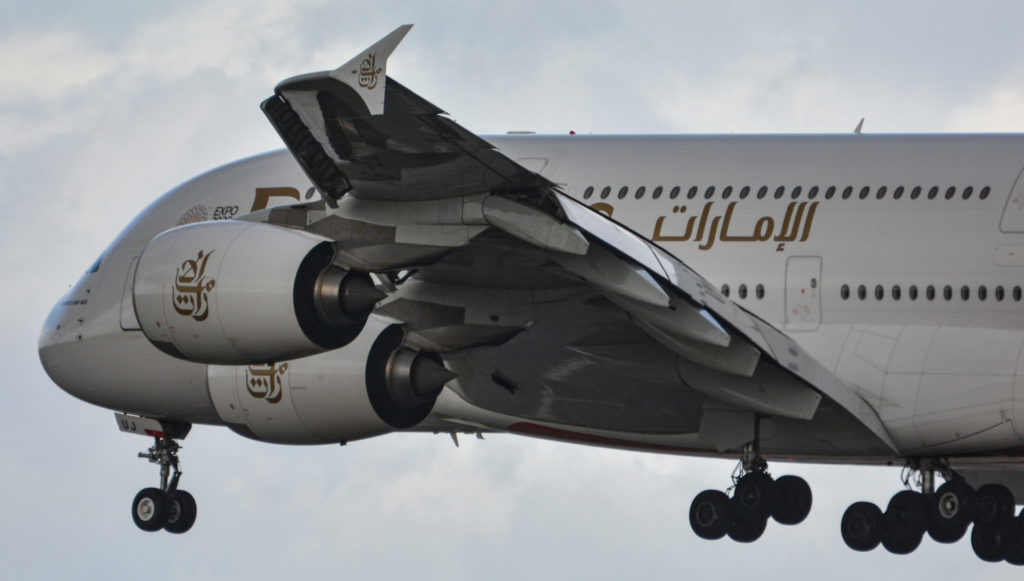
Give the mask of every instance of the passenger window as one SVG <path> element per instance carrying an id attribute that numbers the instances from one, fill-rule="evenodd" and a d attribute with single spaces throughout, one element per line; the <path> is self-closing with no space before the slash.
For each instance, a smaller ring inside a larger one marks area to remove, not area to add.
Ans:
<path id="1" fill-rule="evenodd" d="M 935 296 L 935 289 L 933 285 L 929 285 L 926 289 L 926 297 L 928 301 L 930 301 L 934 300 Z"/>
<path id="2" fill-rule="evenodd" d="M 945 195 L 945 197 L 947 200 L 951 199 L 955 196 L 956 188 L 954 187 L 949 187 Z"/>
<path id="3" fill-rule="evenodd" d="M 687 198 L 689 199 L 693 199 L 697 195 L 698 189 L 696 186 L 692 186 L 689 190 L 687 194 Z"/>
<path id="4" fill-rule="evenodd" d="M 748 196 L 750 191 L 750 187 L 748 186 L 744 186 L 741 190 L 739 195 L 740 199 L 746 199 Z"/>
<path id="5" fill-rule="evenodd" d="M 745 284 L 741 284 L 738 288 L 738 295 L 740 299 L 746 299 L 747 295 L 747 288 Z"/>
<path id="6" fill-rule="evenodd" d="M 715 187 L 713 186 L 709 186 L 706 191 L 705 194 L 705 198 L 708 199 L 712 198 L 715 192 Z"/>
<path id="7" fill-rule="evenodd" d="M 611 190 L 610 186 L 605 186 L 602 190 L 600 195 L 601 199 L 605 199 L 609 197 Z"/>
<path id="8" fill-rule="evenodd" d="M 952 300 L 952 295 L 953 295 L 951 286 L 947 285 L 946 285 L 943 290 L 943 296 L 946 301 L 948 301 Z"/>
<path id="9" fill-rule="evenodd" d="M 1022 294 L 1021 287 L 1019 286 L 1014 286 L 1012 293 L 1013 299 L 1015 302 L 1019 302 L 1021 299 Z"/>
<path id="10" fill-rule="evenodd" d="M 624 186 L 619 190 L 618 195 L 618 199 L 622 199 L 625 198 L 628 193 L 628 187 Z"/>
<path id="11" fill-rule="evenodd" d="M 758 299 L 763 299 L 765 293 L 764 288 L 762 284 L 758 284 L 756 287 L 755 292 L 757 300 Z"/>
<path id="12" fill-rule="evenodd" d="M 766 196 L 768 188 L 765 186 L 761 186 L 763 187 L 760 187 L 757 193 L 757 197 L 758 199 L 762 199 Z"/>
<path id="13" fill-rule="evenodd" d="M 663 191 L 663 187 L 661 186 L 657 186 L 652 193 L 652 198 L 655 199 L 659 199 L 661 196 Z"/>
<path id="14" fill-rule="evenodd" d="M 670 199 L 675 199 L 679 196 L 681 189 L 679 186 L 674 186 L 676 187 L 673 187 L 669 195 Z"/>
<path id="15" fill-rule="evenodd" d="M 776 190 L 774 194 L 775 199 L 779 199 L 783 197 L 785 192 L 785 186 L 779 186 Z"/>
<path id="16" fill-rule="evenodd" d="M 979 198 L 983 200 L 986 199 L 989 195 L 990 191 L 990 187 L 986 186 L 981 190 L 979 194 Z"/>
<path id="17" fill-rule="evenodd" d="M 723 284 L 721 287 L 721 294 L 725 296 L 725 297 L 729 297 L 730 292 L 730 288 L 728 284 Z"/>
<path id="18" fill-rule="evenodd" d="M 874 294 L 877 301 L 878 300 L 883 300 L 884 296 L 884 290 L 882 286 L 883 285 L 876 285 Z"/>
<path id="19" fill-rule="evenodd" d="M 995 299 L 1000 302 L 1004 300 L 1004 288 L 1000 285 L 995 288 Z"/>
<path id="20" fill-rule="evenodd" d="M 911 194 L 911 199 L 916 200 L 920 195 L 922 190 L 921 186 L 915 186 L 912 191 Z"/>
<path id="21" fill-rule="evenodd" d="M 969 286 L 966 285 L 962 286 L 960 294 L 963 301 L 968 301 L 970 297 L 970 291 Z"/>
<path id="22" fill-rule="evenodd" d="M 868 196 L 870 192 L 870 188 L 868 186 L 864 186 L 861 190 L 859 194 L 859 198 L 862 199 L 866 199 Z"/>
<path id="23" fill-rule="evenodd" d="M 636 191 L 635 196 L 636 199 L 640 199 L 644 196 L 646 189 L 644 186 L 640 186 Z"/>
<path id="24" fill-rule="evenodd" d="M 894 285 L 891 289 L 891 295 L 893 300 L 899 301 L 901 297 L 901 290 L 899 285 Z"/>
<path id="25" fill-rule="evenodd" d="M 814 186 L 809 190 L 808 195 L 808 199 L 812 199 L 812 200 L 816 198 L 819 192 L 819 188 L 818 186 Z"/>
<path id="26" fill-rule="evenodd" d="M 733 190 L 732 186 L 728 186 L 723 190 L 722 195 L 722 200 L 727 199 L 732 196 L 731 195 Z"/>
<path id="27" fill-rule="evenodd" d="M 848 285 L 847 284 L 843 284 L 840 290 L 840 294 L 841 298 L 845 301 L 849 298 L 850 290 Z"/>
<path id="28" fill-rule="evenodd" d="M 585 199 L 587 199 L 591 198 L 594 192 L 594 187 L 592 186 L 588 186 L 585 190 L 583 197 Z"/>
<path id="29" fill-rule="evenodd" d="M 848 186 L 843 190 L 842 197 L 844 199 L 848 199 L 851 197 L 853 190 L 852 186 Z"/>
<path id="30" fill-rule="evenodd" d="M 893 193 L 893 199 L 897 200 L 902 198 L 902 197 L 904 193 L 904 187 L 899 185 Z"/>
<path id="31" fill-rule="evenodd" d="M 866 288 L 864 284 L 858 286 L 857 293 L 859 299 L 863 301 L 866 297 Z"/>
<path id="32" fill-rule="evenodd" d="M 972 196 L 973 192 L 973 187 L 969 186 L 964 189 L 962 196 L 964 200 L 968 199 Z"/>
<path id="33" fill-rule="evenodd" d="M 878 190 L 876 194 L 876 199 L 880 199 L 879 200 L 884 198 L 887 192 L 887 187 L 883 186 L 878 189 Z"/>
<path id="34" fill-rule="evenodd" d="M 937 196 L 939 189 L 937 186 L 934 186 L 929 190 L 928 195 L 928 199 L 933 199 Z"/>
<path id="35" fill-rule="evenodd" d="M 800 186 L 796 186 L 793 190 L 791 194 L 791 198 L 794 199 L 798 199 L 802 191 L 802 189 Z"/>
<path id="36" fill-rule="evenodd" d="M 916 285 L 911 285 L 908 290 L 908 296 L 911 301 L 916 301 L 918 297 L 918 289 Z"/>
<path id="37" fill-rule="evenodd" d="M 834 196 L 836 191 L 836 187 L 835 186 L 831 186 L 826 190 L 825 197 L 827 199 L 832 199 Z"/>
<path id="38" fill-rule="evenodd" d="M 977 294 L 979 300 L 984 302 L 987 298 L 987 288 L 983 285 L 979 286 Z"/>

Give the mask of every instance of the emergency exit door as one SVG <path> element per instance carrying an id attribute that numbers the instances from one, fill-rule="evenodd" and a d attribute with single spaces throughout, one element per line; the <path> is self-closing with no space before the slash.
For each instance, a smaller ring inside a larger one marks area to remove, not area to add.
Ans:
<path id="1" fill-rule="evenodd" d="M 822 261 L 820 257 L 810 256 L 808 257 L 790 257 L 786 264 L 786 289 L 785 296 L 786 322 L 785 326 L 787 330 L 800 331 L 808 331 L 817 329 L 821 323 L 821 275 Z"/>

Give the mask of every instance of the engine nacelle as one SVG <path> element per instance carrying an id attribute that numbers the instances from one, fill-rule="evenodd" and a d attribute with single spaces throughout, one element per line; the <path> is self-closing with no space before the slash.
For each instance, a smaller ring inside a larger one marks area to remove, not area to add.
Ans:
<path id="1" fill-rule="evenodd" d="M 227 221 L 188 225 L 164 232 L 149 242 L 138 261 L 133 287 L 135 310 L 144 335 L 157 347 L 172 355 L 195 362 L 234 365 L 280 361 L 322 352 L 343 346 L 357 337 L 375 303 L 384 297 L 366 273 L 351 272 L 332 263 L 336 252 L 331 241 L 310 233 L 260 223 Z"/>
<path id="2" fill-rule="evenodd" d="M 264 365 L 232 366 L 209 366 L 208 379 L 211 398 L 221 419 L 236 432 L 263 441 L 294 444 L 308 444 L 346 442 L 415 426 L 427 417 L 445 383 L 455 377 L 435 354 L 416 352 L 401 346 L 404 336 L 402 328 L 378 317 L 371 317 L 360 335 L 344 348 L 296 360 Z"/>

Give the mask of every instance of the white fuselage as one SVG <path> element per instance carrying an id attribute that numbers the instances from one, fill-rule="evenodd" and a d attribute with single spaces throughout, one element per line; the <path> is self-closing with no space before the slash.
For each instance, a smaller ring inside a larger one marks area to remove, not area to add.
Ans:
<path id="1" fill-rule="evenodd" d="M 875 407 L 902 454 L 1008 453 L 1024 443 L 1024 211 L 1024 188 L 1017 183 L 1024 165 L 1024 136 L 840 136 L 514 136 L 488 139 L 508 157 L 562 185 L 565 191 L 664 247 L 743 306 L 789 334 Z M 210 423 L 222 421 L 210 401 L 207 366 L 177 360 L 156 350 L 136 328 L 127 282 L 133 261 L 155 235 L 185 222 L 238 217 L 253 209 L 257 188 L 293 188 L 305 198 L 312 185 L 285 150 L 225 166 L 175 189 L 140 215 L 105 252 L 97 270 L 86 275 L 49 317 L 41 341 L 41 355 L 51 376 L 69 392 L 98 405 L 152 416 Z M 471 407 L 446 391 L 434 413 L 490 429 L 505 430 L 517 420 Z M 592 434 L 616 441 L 695 448 L 694 435 Z M 268 206 L 297 202 L 292 197 L 267 198 Z"/>

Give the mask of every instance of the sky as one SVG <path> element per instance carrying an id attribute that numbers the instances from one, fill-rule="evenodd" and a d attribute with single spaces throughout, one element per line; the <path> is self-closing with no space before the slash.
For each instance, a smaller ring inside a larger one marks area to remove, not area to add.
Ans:
<path id="1" fill-rule="evenodd" d="M 314 577 L 448 579 L 732 579 L 757 572 L 792 579 L 867 578 L 903 571 L 961 579 L 1003 579 L 1014 573 L 1008 565 L 988 565 L 975 558 L 967 540 L 945 547 L 926 539 L 912 556 L 852 552 L 842 542 L 837 525 L 846 506 L 861 499 L 883 504 L 900 488 L 899 469 L 774 464 L 772 472 L 801 474 L 816 494 L 810 518 L 797 528 L 773 524 L 753 545 L 699 540 L 688 528 L 689 501 L 702 489 L 725 487 L 736 462 L 621 452 L 498 435 L 454 445 L 447 436 L 392 435 L 342 446 L 286 447 L 248 441 L 222 428 L 198 426 L 182 444 L 183 487 L 195 494 L 200 512 L 194 529 L 184 536 L 142 533 L 130 522 L 130 501 L 139 488 L 156 484 L 158 469 L 135 456 L 149 441 L 118 432 L 111 412 L 74 400 L 46 378 L 36 353 L 39 330 L 49 309 L 129 221 L 156 197 L 194 175 L 233 160 L 282 146 L 257 106 L 279 81 L 295 74 L 334 68 L 400 24 L 416 24 L 389 62 L 389 74 L 451 114 L 461 125 L 483 135 L 523 129 L 546 133 L 849 133 L 863 116 L 867 132 L 1024 132 L 1024 51 L 1018 38 L 1024 7 L 1020 2 L 634 1 L 289 1 L 0 1 L 0 273 L 5 274 L 0 312 L 0 356 L 5 398 L 0 410 L 0 562 L 5 578 L 277 579 Z"/>

